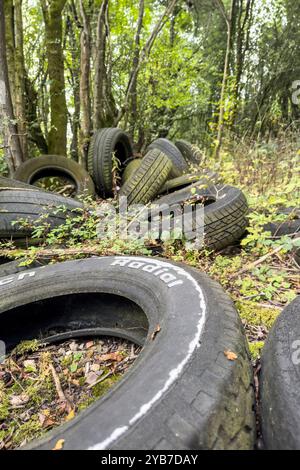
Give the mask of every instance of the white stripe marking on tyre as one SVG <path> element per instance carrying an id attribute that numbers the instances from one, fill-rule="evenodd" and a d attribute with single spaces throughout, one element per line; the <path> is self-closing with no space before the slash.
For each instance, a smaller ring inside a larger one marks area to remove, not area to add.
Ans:
<path id="1" fill-rule="evenodd" d="M 36 272 L 34 271 L 26 271 L 28 272 L 23 272 L 18 275 L 19 276 L 13 275 L 15 276 L 7 277 L 5 278 L 0 280 L 0 286 L 3 286 L 11 283 L 15 281 L 19 281 L 24 280 L 27 275 L 27 277 L 31 277 L 35 276 Z"/>
<path id="2" fill-rule="evenodd" d="M 195 350 L 200 347 L 200 340 L 206 317 L 206 305 L 202 289 L 201 288 L 191 274 L 190 274 L 182 268 L 168 263 L 157 260 L 149 260 L 149 262 L 163 267 L 167 267 L 174 270 L 179 274 L 185 277 L 190 281 L 191 281 L 199 295 L 200 305 L 199 320 L 197 326 L 197 330 L 194 338 L 190 343 L 187 353 L 184 359 L 179 363 L 177 367 L 173 369 L 169 372 L 169 376 L 164 386 L 155 394 L 151 400 L 141 406 L 138 412 L 130 419 L 128 424 L 115 429 L 108 437 L 101 442 L 92 446 L 88 447 L 88 450 L 104 450 L 121 436 L 128 431 L 131 426 L 148 412 L 157 401 L 161 398 L 180 375 L 182 371 L 190 359 Z M 131 257 L 127 259 L 133 261 L 131 260 L 143 261 L 145 264 L 145 258 Z M 115 257 L 116 260 L 126 260 L 126 257 Z"/>

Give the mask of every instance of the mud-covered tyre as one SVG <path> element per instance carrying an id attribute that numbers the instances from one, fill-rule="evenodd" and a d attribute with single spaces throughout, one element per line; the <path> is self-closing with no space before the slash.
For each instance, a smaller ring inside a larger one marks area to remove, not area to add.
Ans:
<path id="1" fill-rule="evenodd" d="M 291 450 L 300 450 L 300 409 L 299 405 L 300 389 L 300 295 L 294 301 L 285 308 L 273 326 L 263 350 L 262 358 L 261 381 L 261 405 L 262 429 L 264 442 L 266 449 Z"/>
<path id="2" fill-rule="evenodd" d="M 27 184 L 34 185 L 40 178 L 57 177 L 63 177 L 71 181 L 75 188 L 75 196 L 94 196 L 95 192 L 94 183 L 86 170 L 76 162 L 63 156 L 55 155 L 43 155 L 28 160 L 20 165 L 14 175 L 15 179 Z"/>
<path id="3" fill-rule="evenodd" d="M 105 257 L 61 263 L 0 279 L 0 321 L 1 337 L 9 350 L 22 340 L 36 338 L 44 339 L 53 337 L 98 335 L 100 330 L 108 335 L 130 338 L 144 345 L 141 354 L 125 376 L 109 393 L 71 421 L 47 434 L 43 440 L 33 442 L 29 447 L 37 449 L 52 449 L 60 438 L 64 440 L 64 449 L 153 449 L 157 450 L 204 449 L 252 449 L 254 445 L 255 427 L 252 373 L 243 327 L 232 302 L 219 285 L 197 270 L 154 258 L 130 257 Z M 226 351 L 234 352 L 238 358 L 230 362 Z"/>
<path id="4" fill-rule="evenodd" d="M 163 138 L 159 138 L 152 142 L 149 146 L 147 150 L 157 149 L 164 153 L 171 160 L 172 164 L 172 169 L 170 173 L 170 178 L 175 178 L 180 176 L 189 168 L 181 153 L 178 149 L 172 142 L 167 139 Z"/>
<path id="5" fill-rule="evenodd" d="M 176 140 L 175 145 L 179 150 L 188 164 L 194 163 L 195 164 L 199 165 L 203 163 L 204 156 L 200 149 L 195 145 L 190 143 L 190 142 L 181 139 L 181 140 Z"/>
<path id="6" fill-rule="evenodd" d="M 154 207 L 157 206 L 151 213 L 151 217 L 156 217 L 159 213 L 163 216 L 169 216 L 170 211 L 180 218 L 184 207 L 191 204 L 195 205 L 200 204 L 204 205 L 204 213 L 199 226 L 192 219 L 190 227 L 186 218 L 185 236 L 191 241 L 196 232 L 203 233 L 205 247 L 215 250 L 220 250 L 237 242 L 242 237 L 246 230 L 248 223 L 247 217 L 248 211 L 248 204 L 245 196 L 242 191 L 237 188 L 227 185 L 216 185 L 205 188 L 200 180 L 200 184 L 195 183 L 183 189 L 161 197 L 154 202 Z M 161 211 L 160 207 L 167 207 Z"/>
<path id="7" fill-rule="evenodd" d="M 82 210 L 82 204 L 74 200 L 62 197 L 55 194 L 42 191 L 37 191 L 25 188 L 21 188 L 13 190 L 4 190 L 0 188 L 0 239 L 15 238 L 21 239 L 32 236 L 33 229 L 38 225 L 49 224 L 49 228 L 54 228 L 64 223 L 67 216 L 78 215 L 78 210 Z M 22 223 L 26 220 L 26 224 Z"/>
<path id="8" fill-rule="evenodd" d="M 119 193 L 120 196 L 126 196 L 128 204 L 146 204 L 154 198 L 156 197 L 160 189 L 167 180 L 172 168 L 172 164 L 169 158 L 163 153 L 157 149 L 153 149 L 148 152 L 142 160 L 139 167 L 126 182 L 122 187 Z"/>
<path id="9" fill-rule="evenodd" d="M 110 197 L 114 195 L 114 182 L 113 161 L 114 157 L 120 166 L 120 174 L 124 169 L 124 164 L 133 154 L 132 146 L 128 135 L 120 129 L 116 128 L 105 128 L 95 132 L 91 140 L 88 153 L 88 171 L 92 178 L 100 195 L 106 197 Z"/>
<path id="10" fill-rule="evenodd" d="M 142 161 L 143 160 L 138 158 L 136 159 L 132 159 L 126 166 L 123 173 L 122 178 L 122 184 L 125 184 L 126 182 L 140 166 Z"/>

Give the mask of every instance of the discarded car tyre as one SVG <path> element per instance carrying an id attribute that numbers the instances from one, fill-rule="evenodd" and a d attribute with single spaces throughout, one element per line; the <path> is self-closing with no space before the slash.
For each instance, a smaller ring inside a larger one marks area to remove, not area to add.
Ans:
<path id="1" fill-rule="evenodd" d="M 37 190 L 37 191 L 25 188 L 20 188 L 13 190 L 5 190 L 0 188 L 0 239 L 15 238 L 22 238 L 31 237 L 35 225 L 48 224 L 51 229 L 64 223 L 67 216 L 78 215 L 78 210 L 82 209 L 82 204 L 74 200 L 62 197 L 55 194 Z M 26 221 L 25 225 L 22 221 Z"/>
<path id="2" fill-rule="evenodd" d="M 128 135 L 120 129 L 116 128 L 105 128 L 95 132 L 90 143 L 88 155 L 88 170 L 95 183 L 96 187 L 102 196 L 109 197 L 114 196 L 114 182 L 113 159 L 115 158 L 119 163 L 121 172 L 122 172 L 124 164 L 133 154 L 132 146 Z"/>
<path id="3" fill-rule="evenodd" d="M 146 204 L 154 198 L 156 197 L 160 189 L 166 181 L 172 169 L 172 164 L 169 158 L 163 153 L 157 149 L 153 149 L 148 152 L 144 158 L 143 158 L 139 167 L 126 182 L 122 187 L 119 193 L 120 196 L 126 196 L 128 204 Z"/>
<path id="4" fill-rule="evenodd" d="M 6 260 L 2 265 L 0 261 L 0 278 L 20 273 L 27 270 L 40 267 L 45 266 L 51 261 L 51 259 L 47 259 L 35 260 L 29 264 L 25 263 L 25 259 L 20 259 L 12 261 L 10 260 Z"/>
<path id="5" fill-rule="evenodd" d="M 171 161 L 173 166 L 170 175 L 171 178 L 175 178 L 180 176 L 189 168 L 181 153 L 178 149 L 172 142 L 167 139 L 163 138 L 159 138 L 150 144 L 147 150 L 157 149 L 164 153 Z"/>
<path id="6" fill-rule="evenodd" d="M 30 159 L 23 163 L 17 170 L 14 175 L 15 179 L 28 184 L 33 185 L 41 178 L 59 176 L 71 181 L 75 187 L 75 196 L 94 196 L 95 192 L 94 184 L 90 176 L 84 168 L 76 162 L 63 156 L 53 155 L 43 155 L 38 157 Z"/>
<path id="7" fill-rule="evenodd" d="M 254 444 L 255 426 L 253 402 L 252 372 L 242 325 L 232 302 L 219 285 L 194 269 L 153 258 L 133 257 L 105 257 L 61 263 L 0 279 L 0 319 L 1 337 L 9 350 L 22 340 L 36 338 L 47 339 L 104 334 L 129 338 L 144 346 L 134 365 L 117 385 L 105 396 L 70 422 L 50 432 L 43 440 L 34 442 L 28 447 L 38 449 L 52 449 L 59 439 L 64 439 L 64 449 L 169 449 L 252 449 Z M 229 352 L 235 353 L 236 360 L 229 360 Z"/>
<path id="8" fill-rule="evenodd" d="M 126 166 L 123 173 L 122 178 L 122 184 L 126 184 L 125 183 L 141 165 L 142 159 L 136 158 L 138 159 L 132 159 Z"/>
<path id="9" fill-rule="evenodd" d="M 300 219 L 295 219 L 297 220 L 292 220 L 280 223 L 269 223 L 264 225 L 264 230 L 267 232 L 271 232 L 272 237 L 279 237 L 279 238 L 286 235 L 294 236 L 295 237 L 300 236 Z"/>
<path id="10" fill-rule="evenodd" d="M 34 187 L 36 186 L 29 185 L 20 181 L 13 179 L 1 176 L 0 177 L 0 191 L 3 190 L 13 189 L 20 188 L 28 189 L 36 191 L 40 191 L 40 188 Z"/>
<path id="11" fill-rule="evenodd" d="M 185 140 L 176 140 L 175 145 L 179 150 L 188 164 L 189 164 L 193 163 L 198 165 L 202 163 L 203 161 L 203 155 L 201 151 L 198 147 Z"/>
<path id="12" fill-rule="evenodd" d="M 203 187 L 209 185 L 209 186 L 216 182 L 218 177 L 217 173 L 209 171 L 204 171 L 200 173 L 183 175 L 177 178 L 171 179 L 167 181 L 161 189 L 159 193 L 163 195 L 164 194 L 172 193 L 172 192 L 180 190 L 185 188 L 193 183 L 203 184 Z"/>
<path id="13" fill-rule="evenodd" d="M 184 205 L 195 205 L 200 204 L 204 205 L 204 220 L 200 220 L 200 227 L 192 219 L 189 227 L 188 219 L 185 228 L 185 235 L 187 239 L 192 240 L 195 233 L 200 230 L 204 231 L 204 243 L 207 248 L 215 250 L 220 250 L 236 242 L 242 237 L 245 232 L 248 222 L 246 217 L 248 212 L 248 206 L 246 198 L 242 191 L 237 188 L 227 185 L 216 185 L 205 188 L 200 180 L 200 184 L 195 183 L 183 189 L 161 197 L 153 203 L 158 206 L 150 215 L 155 218 L 158 214 L 166 216 L 173 212 L 175 217 L 181 217 Z M 167 207 L 161 211 L 160 207 Z"/>
<path id="14" fill-rule="evenodd" d="M 270 333 L 264 348 L 262 356 L 261 385 L 261 399 L 262 427 L 264 443 L 267 449 L 290 450 L 300 450 L 300 409 L 299 405 L 300 389 L 300 298 L 299 295 L 292 303 L 287 306 L 277 320 Z"/>

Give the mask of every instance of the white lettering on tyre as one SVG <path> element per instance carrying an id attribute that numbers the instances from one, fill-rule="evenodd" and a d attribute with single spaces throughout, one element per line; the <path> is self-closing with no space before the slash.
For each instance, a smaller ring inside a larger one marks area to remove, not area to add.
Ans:
<path id="1" fill-rule="evenodd" d="M 169 288 L 183 284 L 183 281 L 179 279 L 170 271 L 169 267 L 165 268 L 160 268 L 162 267 L 152 263 L 144 261 L 132 261 L 132 259 L 125 258 L 121 258 L 114 261 L 111 265 L 114 266 L 118 266 L 127 267 L 133 269 L 139 269 L 146 272 L 152 274 L 162 280 Z"/>
<path id="2" fill-rule="evenodd" d="M 155 260 L 151 260 L 151 264 L 147 262 L 142 258 L 135 258 L 115 257 L 116 261 L 111 264 L 113 265 L 129 267 L 129 264 L 134 263 L 134 269 L 144 269 L 142 267 L 155 265 L 159 270 L 165 272 L 165 270 L 174 272 L 178 275 L 185 277 L 193 286 L 198 293 L 199 303 L 198 321 L 195 330 L 195 335 L 192 339 L 187 349 L 185 356 L 176 367 L 170 370 L 165 383 L 161 389 L 157 391 L 151 400 L 141 406 L 134 416 L 130 419 L 128 423 L 115 429 L 108 437 L 101 442 L 89 447 L 88 450 L 102 450 L 106 449 L 114 442 L 123 435 L 141 418 L 160 400 L 182 373 L 196 349 L 201 346 L 200 339 L 205 324 L 206 316 L 206 304 L 203 291 L 198 283 L 191 274 L 182 268 L 163 261 Z M 154 270 L 152 272 L 159 272 Z"/>
<path id="3" fill-rule="evenodd" d="M 0 286 L 4 286 L 5 285 L 10 284 L 16 281 L 21 281 L 28 277 L 32 277 L 35 276 L 36 272 L 34 271 L 26 271 L 28 272 L 23 272 L 17 275 L 12 276 L 2 279 L 0 279 Z"/>

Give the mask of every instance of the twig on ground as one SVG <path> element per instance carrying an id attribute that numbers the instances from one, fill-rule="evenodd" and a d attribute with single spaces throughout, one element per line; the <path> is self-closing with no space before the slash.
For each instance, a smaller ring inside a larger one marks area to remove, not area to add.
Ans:
<path id="1" fill-rule="evenodd" d="M 257 260 L 255 262 L 251 263 L 244 268 L 238 272 L 234 274 L 229 278 L 232 279 L 241 275 L 251 270 L 261 264 L 268 259 L 273 256 L 280 252 L 283 248 L 282 246 L 278 246 L 277 248 L 273 250 L 269 253 L 263 256 Z"/>
<path id="2" fill-rule="evenodd" d="M 49 367 L 53 377 L 53 379 L 58 396 L 61 402 L 67 403 L 66 404 L 68 413 L 73 409 L 72 405 L 68 399 L 66 397 L 62 389 L 60 382 L 59 377 L 53 365 L 51 364 L 50 363 Z"/>

